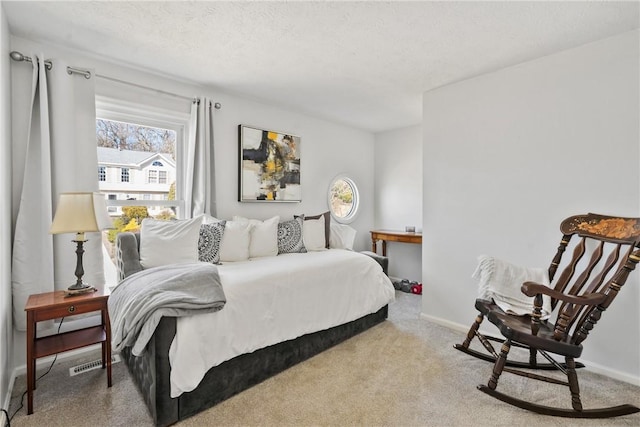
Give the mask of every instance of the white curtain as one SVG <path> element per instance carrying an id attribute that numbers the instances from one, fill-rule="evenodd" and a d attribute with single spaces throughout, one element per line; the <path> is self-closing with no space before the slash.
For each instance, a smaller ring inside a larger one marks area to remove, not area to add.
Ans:
<path id="1" fill-rule="evenodd" d="M 67 63 L 54 59 L 52 69 L 45 72 L 44 55 L 31 55 L 33 66 L 30 117 L 26 141 L 13 141 L 27 146 L 22 182 L 15 183 L 14 191 L 21 195 L 15 225 L 13 246 L 12 281 L 14 324 L 17 330 L 26 330 L 25 302 L 30 294 L 66 289 L 75 282 L 76 245 L 73 241 L 74 235 L 50 235 L 49 230 L 59 194 L 65 192 L 98 190 L 96 137 L 95 132 L 95 99 L 94 78 L 86 79 L 83 75 L 67 73 Z M 104 287 L 103 263 L 100 233 L 87 233 L 83 263 L 85 273 L 84 281 L 100 289 Z"/>
<path id="2" fill-rule="evenodd" d="M 206 97 L 192 102 L 186 153 L 185 160 L 185 187 L 184 191 L 185 209 L 185 218 L 191 218 L 203 214 L 216 215 L 215 188 L 214 159 L 213 116 L 212 101 Z"/>

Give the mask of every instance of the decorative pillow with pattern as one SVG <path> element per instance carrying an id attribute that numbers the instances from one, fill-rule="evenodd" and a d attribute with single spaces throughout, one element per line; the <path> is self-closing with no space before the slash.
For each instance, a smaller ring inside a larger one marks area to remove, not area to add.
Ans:
<path id="1" fill-rule="evenodd" d="M 226 221 L 222 220 L 217 222 L 202 224 L 200 228 L 198 246 L 198 259 L 202 262 L 208 262 L 214 264 L 220 264 L 220 246 L 224 232 Z"/>
<path id="2" fill-rule="evenodd" d="M 291 253 L 307 253 L 303 241 L 303 227 L 304 215 L 291 220 L 278 223 L 278 254 Z"/>

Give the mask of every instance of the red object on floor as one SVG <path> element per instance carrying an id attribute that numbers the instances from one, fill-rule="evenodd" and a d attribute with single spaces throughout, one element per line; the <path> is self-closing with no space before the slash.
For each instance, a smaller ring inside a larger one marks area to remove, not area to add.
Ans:
<path id="1" fill-rule="evenodd" d="M 422 295 L 422 284 L 420 283 L 416 285 L 413 285 L 411 288 L 411 292 L 414 294 Z"/>

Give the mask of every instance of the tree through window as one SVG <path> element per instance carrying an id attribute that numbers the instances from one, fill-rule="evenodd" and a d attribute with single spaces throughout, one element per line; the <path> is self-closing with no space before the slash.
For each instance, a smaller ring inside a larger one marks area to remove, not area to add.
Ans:
<path id="1" fill-rule="evenodd" d="M 144 126 L 132 123 L 97 118 L 96 123 L 96 134 L 98 147 L 114 148 L 121 150 L 128 150 L 142 152 L 159 152 L 168 154 L 175 160 L 176 131 L 154 127 Z"/>

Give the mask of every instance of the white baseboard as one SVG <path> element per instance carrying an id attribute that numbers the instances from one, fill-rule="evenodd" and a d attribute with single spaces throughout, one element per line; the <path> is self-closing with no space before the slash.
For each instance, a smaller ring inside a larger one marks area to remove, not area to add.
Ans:
<path id="1" fill-rule="evenodd" d="M 16 374 L 16 370 L 14 369 L 10 377 L 8 386 L 7 393 L 5 400 L 2 404 L 2 408 L 6 410 L 8 414 L 11 398 L 13 392 L 13 388 L 15 383 Z M 9 425 L 9 417 L 11 414 L 7 415 L 2 411 L 0 418 L 2 421 L 2 426 Z"/>
<path id="2" fill-rule="evenodd" d="M 77 357 L 96 350 L 101 350 L 101 344 L 96 344 L 84 347 L 77 349 L 64 352 L 58 353 L 57 358 L 57 362 L 72 358 Z M 41 358 L 36 360 L 36 368 L 50 365 L 54 359 L 56 355 Z M 26 374 L 26 364 L 18 366 L 14 369 L 14 377 L 12 378 L 12 382 L 17 376 L 21 375 Z"/>
<path id="3" fill-rule="evenodd" d="M 640 386 L 640 377 L 635 377 L 627 373 L 619 371 L 583 359 L 582 361 L 586 365 L 583 369 L 609 377 L 618 380 L 629 383 L 636 386 Z"/>
<path id="4" fill-rule="evenodd" d="M 470 324 L 466 326 L 444 319 L 422 313 L 419 315 L 423 318 L 432 322 L 451 329 L 466 333 L 471 325 Z"/>
<path id="5" fill-rule="evenodd" d="M 585 359 L 579 360 L 586 365 L 584 369 L 596 373 L 637 386 L 640 386 L 640 377 L 633 376 L 633 375 L 603 366 Z M 444 319 L 421 313 L 421 317 L 434 323 L 465 334 L 469 331 L 472 321 L 467 326 Z M 500 336 L 492 333 L 486 333 L 481 327 L 480 332 L 486 335 L 500 338 Z"/>

